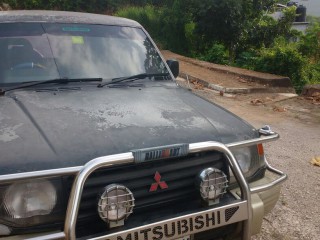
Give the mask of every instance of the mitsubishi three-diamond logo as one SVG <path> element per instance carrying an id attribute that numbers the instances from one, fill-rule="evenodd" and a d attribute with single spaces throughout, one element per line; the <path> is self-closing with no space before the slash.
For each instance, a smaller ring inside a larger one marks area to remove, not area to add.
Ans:
<path id="1" fill-rule="evenodd" d="M 162 189 L 167 189 L 168 187 L 167 183 L 165 181 L 161 181 L 161 176 L 158 171 L 157 173 L 156 171 L 154 178 L 154 179 L 156 182 L 151 185 L 149 191 L 149 192 L 153 192 L 157 191 L 158 187 L 158 186 Z"/>

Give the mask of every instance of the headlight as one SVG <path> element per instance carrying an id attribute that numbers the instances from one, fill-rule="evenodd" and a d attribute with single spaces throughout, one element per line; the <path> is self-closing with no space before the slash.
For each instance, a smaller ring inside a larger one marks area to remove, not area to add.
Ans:
<path id="1" fill-rule="evenodd" d="M 0 236 L 9 234 L 12 235 L 24 233 L 31 233 L 37 231 L 37 226 L 54 223 L 54 225 L 63 224 L 64 216 L 66 209 L 66 204 L 67 194 L 64 198 L 63 183 L 63 179 L 60 177 L 56 177 L 51 179 L 43 179 L 43 178 L 21 181 L 16 182 L 9 184 L 0 185 Z"/>
<path id="2" fill-rule="evenodd" d="M 244 175 L 247 179 L 251 177 L 261 168 L 266 165 L 265 164 L 264 157 L 263 148 L 261 144 L 254 146 L 241 148 L 237 148 L 231 151 L 236 159 L 237 160 Z M 235 179 L 232 171 L 230 169 L 230 183 L 234 183 Z"/>
<path id="3" fill-rule="evenodd" d="M 240 166 L 243 173 L 247 173 L 250 169 L 251 163 L 251 152 L 250 148 L 246 147 L 247 148 L 241 148 L 233 150 L 232 149 L 232 154 L 233 152 L 234 156 L 238 162 Z"/>
<path id="4" fill-rule="evenodd" d="M 57 196 L 56 191 L 53 185 L 49 181 L 45 180 L 36 180 L 31 181 L 16 183 L 10 186 L 7 190 L 5 194 L 3 203 L 4 207 L 8 214 L 10 216 L 14 219 L 28 218 L 30 217 L 50 214 L 56 204 L 57 200 Z"/>
<path id="5" fill-rule="evenodd" d="M 11 231 L 11 230 L 8 226 L 0 224 L 0 236 L 5 236 L 10 235 Z"/>

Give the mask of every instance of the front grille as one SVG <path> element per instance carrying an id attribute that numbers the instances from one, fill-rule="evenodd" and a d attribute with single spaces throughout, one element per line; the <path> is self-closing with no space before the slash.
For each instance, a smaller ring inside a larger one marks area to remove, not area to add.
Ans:
<path id="1" fill-rule="evenodd" d="M 115 183 L 123 185 L 130 189 L 134 196 L 135 200 L 135 205 L 133 213 L 125 223 L 125 226 L 115 229 L 111 229 L 109 232 L 117 231 L 164 219 L 168 217 L 178 216 L 184 213 L 202 209 L 200 193 L 196 181 L 197 177 L 202 170 L 209 167 L 217 168 L 223 171 L 228 175 L 228 168 L 222 154 L 217 152 L 207 152 L 189 155 L 185 157 L 154 161 L 145 163 L 125 165 L 108 168 L 100 169 L 90 175 L 85 184 L 81 201 L 77 223 L 77 236 L 86 236 L 107 231 L 106 224 L 99 217 L 97 206 L 98 199 L 105 186 Z M 165 181 L 168 185 L 168 189 L 162 189 L 158 186 L 157 191 L 149 192 L 152 183 L 155 183 L 154 177 L 156 172 L 159 172 L 161 176 L 161 181 Z M 68 184 L 71 189 L 73 179 L 69 178 Z"/>

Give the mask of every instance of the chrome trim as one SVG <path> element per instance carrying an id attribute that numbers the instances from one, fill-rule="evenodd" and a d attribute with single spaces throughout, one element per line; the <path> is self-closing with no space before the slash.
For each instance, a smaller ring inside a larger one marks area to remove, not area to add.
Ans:
<path id="1" fill-rule="evenodd" d="M 68 204 L 65 223 L 64 233 L 51 234 L 36 238 L 31 238 L 31 240 L 46 239 L 50 239 L 54 240 L 63 238 L 72 240 L 76 239 L 75 232 L 76 221 L 81 197 L 84 184 L 89 175 L 98 168 L 121 164 L 134 163 L 134 158 L 132 152 L 100 157 L 92 160 L 83 166 L 65 168 L 23 173 L 0 175 L 0 183 L 12 182 L 12 181 L 36 178 L 69 175 L 77 175 L 74 181 Z M 279 138 L 279 134 L 275 133 L 272 135 L 228 144 L 224 144 L 217 142 L 203 142 L 190 144 L 189 149 L 189 154 L 192 153 L 215 150 L 224 153 L 242 192 L 241 196 L 242 200 L 246 202 L 247 206 L 248 219 L 244 221 L 243 228 L 243 240 L 247 240 L 250 239 L 252 215 L 251 200 L 251 194 L 267 190 L 281 183 L 286 180 L 287 175 L 280 171 L 270 166 L 266 160 L 267 171 L 268 170 L 280 176 L 281 177 L 270 183 L 261 186 L 250 188 L 244 176 L 238 163 L 230 150 L 233 148 L 244 147 L 275 140 Z"/>
<path id="2" fill-rule="evenodd" d="M 200 143 L 190 144 L 189 151 L 189 153 L 194 153 L 213 150 L 219 151 L 225 154 L 226 157 L 232 170 L 235 177 L 236 178 L 242 193 L 241 195 L 242 200 L 243 200 L 247 201 L 248 207 L 248 218 L 245 222 L 244 220 L 243 229 L 243 240 L 245 240 L 250 239 L 251 233 L 252 210 L 251 205 L 251 196 L 249 187 L 247 182 L 241 170 L 240 166 L 235 158 L 232 153 L 227 146 L 221 143 L 215 142 L 204 142 Z"/>
<path id="3" fill-rule="evenodd" d="M 66 216 L 65 225 L 64 229 L 67 240 L 71 240 L 76 239 L 75 229 L 76 227 L 76 221 L 78 213 L 83 187 L 86 180 L 90 174 L 98 168 L 105 167 L 117 164 L 132 163 L 134 162 L 134 158 L 132 153 L 123 153 L 125 154 L 112 155 L 95 159 L 88 162 L 78 174 L 75 179 L 73 185 L 70 195 Z M 252 214 L 250 190 L 246 181 L 241 171 L 241 169 L 237 161 L 227 146 L 221 143 L 217 142 L 204 142 L 202 143 L 190 144 L 189 153 L 200 152 L 210 150 L 215 150 L 224 153 L 239 184 L 242 194 L 242 200 L 247 202 L 248 219 L 244 220 L 243 229 L 243 240 L 247 240 L 250 239 Z"/>
<path id="4" fill-rule="evenodd" d="M 275 186 L 280 184 L 284 182 L 287 178 L 287 174 L 286 174 L 279 170 L 274 168 L 269 164 L 267 160 L 265 160 L 267 168 L 267 170 L 268 170 L 273 173 L 279 176 L 279 178 L 278 178 L 272 182 L 261 186 L 253 187 L 250 190 L 252 194 L 268 190 Z"/>
<path id="5" fill-rule="evenodd" d="M 269 141 L 274 141 L 280 138 L 280 135 L 276 133 L 275 134 L 268 136 L 258 138 L 254 139 L 246 140 L 232 143 L 226 144 L 227 147 L 231 149 L 234 148 L 238 148 L 250 146 L 262 143 L 271 142 Z"/>
<path id="6" fill-rule="evenodd" d="M 84 184 L 89 175 L 97 169 L 100 168 L 129 163 L 134 163 L 134 158 L 132 153 L 122 153 L 124 154 L 111 155 L 94 159 L 88 162 L 77 175 L 74 181 L 70 195 L 66 215 L 64 231 L 67 239 L 76 239 L 75 231 L 76 221 L 78 213 L 81 198 Z"/>
<path id="7" fill-rule="evenodd" d="M 21 173 L 2 175 L 0 175 L 0 184 L 15 181 L 28 179 L 39 178 L 46 177 L 44 178 L 58 176 L 70 175 L 74 175 L 78 173 L 83 167 L 84 166 L 75 166 L 77 167 L 62 168 L 58 169 L 54 169 L 38 171 Z"/>
<path id="8" fill-rule="evenodd" d="M 0 175 L 0 184 L 19 180 L 31 179 L 33 178 L 50 177 L 68 175 L 75 175 L 79 173 L 83 168 L 85 166 L 77 166 L 73 167 L 61 168 L 57 169 L 43 170 L 30 172 L 18 173 L 12 174 Z M 275 134 L 271 136 L 257 138 L 255 139 L 247 140 L 231 143 L 225 144 L 229 149 L 250 146 L 256 144 L 268 142 L 276 140 L 279 138 L 279 134 L 275 133 Z M 191 153 L 191 151 L 188 152 Z"/>
<path id="9" fill-rule="evenodd" d="M 42 239 L 50 240 L 54 240 L 65 239 L 65 233 L 63 232 L 58 232 L 60 233 L 55 233 L 41 236 L 30 238 L 25 239 L 28 240 L 44 240 Z"/>
<path id="10" fill-rule="evenodd" d="M 130 229 L 124 231 L 102 236 L 97 237 L 88 239 L 95 240 L 109 240 L 128 239 L 127 236 L 129 234 L 133 237 L 129 239 L 137 239 L 134 233 L 142 231 L 146 229 L 151 229 L 154 227 L 159 227 L 163 228 L 164 225 L 169 225 L 176 222 L 176 223 L 182 220 L 190 221 L 190 218 L 194 219 L 196 217 L 203 216 L 214 213 L 213 215 L 216 216 L 219 211 L 220 215 L 220 220 L 216 220 L 213 226 L 209 226 L 208 227 L 206 223 L 202 228 L 198 230 L 194 228 L 191 232 L 189 228 L 189 230 L 183 234 L 171 236 L 170 239 L 174 238 L 181 237 L 181 235 L 188 235 L 193 234 L 215 228 L 238 222 L 245 220 L 248 216 L 247 205 L 246 201 L 242 201 L 240 202 L 231 204 L 203 211 L 181 216 L 154 223 L 145 225 Z M 225 218 L 226 210 L 233 208 L 239 208 L 229 221 Z M 148 239 L 156 239 L 152 237 L 152 231 L 150 231 L 150 236 L 148 236 Z M 144 234 L 143 238 L 137 238 L 140 239 L 146 239 Z M 160 239 L 166 239 L 165 236 Z M 158 235 L 157 239 L 160 237 Z"/>

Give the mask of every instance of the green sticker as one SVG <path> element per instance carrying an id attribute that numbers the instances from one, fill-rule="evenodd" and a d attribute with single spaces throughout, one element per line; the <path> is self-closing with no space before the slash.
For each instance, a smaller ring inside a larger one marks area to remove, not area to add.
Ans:
<path id="1" fill-rule="evenodd" d="M 72 36 L 72 43 L 75 44 L 84 44 L 84 40 L 82 36 Z"/>

